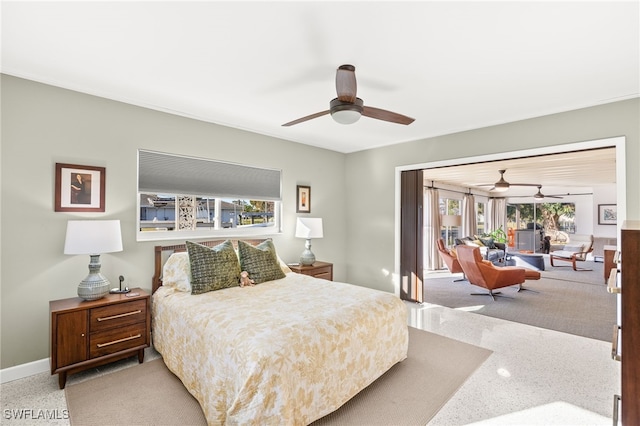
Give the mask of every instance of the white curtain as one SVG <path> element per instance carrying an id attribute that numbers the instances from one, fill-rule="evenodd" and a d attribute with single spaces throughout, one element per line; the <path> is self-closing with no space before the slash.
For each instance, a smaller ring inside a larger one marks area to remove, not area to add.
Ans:
<path id="1" fill-rule="evenodd" d="M 439 191 L 435 188 L 426 188 L 424 196 L 424 247 L 424 268 L 428 270 L 433 270 L 442 269 L 444 266 L 437 249 L 437 241 L 441 236 L 441 223 L 439 205 Z"/>
<path id="2" fill-rule="evenodd" d="M 506 232 L 507 211 L 506 210 L 506 199 L 502 198 L 491 198 L 488 203 L 487 207 L 487 211 L 486 224 L 485 232 L 491 232 L 496 230 L 501 227 Z"/>
<path id="3" fill-rule="evenodd" d="M 471 194 L 464 194 L 462 201 L 462 208 L 461 213 L 462 217 L 461 232 L 460 237 L 469 236 L 473 236 L 477 234 L 477 226 L 475 206 L 475 197 Z"/>

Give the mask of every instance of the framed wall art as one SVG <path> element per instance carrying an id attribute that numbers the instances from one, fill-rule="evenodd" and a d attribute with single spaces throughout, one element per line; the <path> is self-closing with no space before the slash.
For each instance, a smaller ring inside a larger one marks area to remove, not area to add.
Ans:
<path id="1" fill-rule="evenodd" d="M 297 204 L 296 213 L 310 213 L 310 186 L 305 186 L 297 185 L 297 194 L 296 201 L 297 199 Z"/>
<path id="2" fill-rule="evenodd" d="M 598 225 L 617 225 L 617 204 L 598 204 Z"/>
<path id="3" fill-rule="evenodd" d="M 55 206 L 54 210 L 57 212 L 105 212 L 105 175 L 106 171 L 104 167 L 99 167 L 56 163 L 55 176 Z"/>

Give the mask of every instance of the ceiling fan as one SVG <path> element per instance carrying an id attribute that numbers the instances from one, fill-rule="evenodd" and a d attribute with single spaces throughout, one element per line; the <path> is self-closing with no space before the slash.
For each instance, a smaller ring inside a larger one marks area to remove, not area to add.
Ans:
<path id="1" fill-rule="evenodd" d="M 544 195 L 541 191 L 541 185 L 537 185 L 538 191 L 533 197 L 538 200 L 546 198 L 554 198 L 561 199 L 564 198 L 559 196 L 553 195 Z"/>
<path id="2" fill-rule="evenodd" d="M 336 122 L 343 124 L 352 124 L 359 120 L 362 115 L 372 118 L 399 124 L 407 125 L 412 123 L 415 119 L 397 113 L 373 107 L 364 106 L 363 99 L 356 97 L 357 87 L 355 72 L 355 66 L 346 64 L 338 67 L 336 74 L 336 85 L 337 97 L 330 101 L 330 109 L 303 117 L 284 124 L 281 126 L 290 126 L 304 122 L 330 113 L 332 117 Z"/>
<path id="3" fill-rule="evenodd" d="M 557 198 L 561 199 L 562 197 L 554 195 L 544 195 L 541 191 L 542 185 L 538 184 L 522 183 L 511 183 L 507 182 L 504 178 L 504 174 L 507 170 L 499 170 L 500 176 L 499 180 L 493 184 L 484 184 L 478 186 L 493 186 L 489 191 L 503 192 L 507 191 L 511 186 L 534 186 L 538 189 L 537 193 L 533 195 L 533 198 L 539 200 L 546 198 Z"/>
<path id="4" fill-rule="evenodd" d="M 499 170 L 500 175 L 500 179 L 496 182 L 492 184 L 483 184 L 478 186 L 493 186 L 489 191 L 503 192 L 507 191 L 511 186 L 536 186 L 541 188 L 541 185 L 531 183 L 511 183 L 507 182 L 504 178 L 504 174 L 507 170 Z"/>

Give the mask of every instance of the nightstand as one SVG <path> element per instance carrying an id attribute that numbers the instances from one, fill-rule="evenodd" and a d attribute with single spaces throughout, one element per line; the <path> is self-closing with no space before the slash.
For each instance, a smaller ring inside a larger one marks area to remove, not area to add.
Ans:
<path id="1" fill-rule="evenodd" d="M 67 375 L 122 359 L 137 355 L 140 363 L 144 361 L 144 349 L 150 346 L 150 295 L 137 287 L 127 294 L 110 294 L 98 300 L 86 301 L 78 297 L 60 300 L 50 301 L 51 353 L 51 374 L 59 374 L 59 387 L 63 389 L 66 383 Z"/>
<path id="2" fill-rule="evenodd" d="M 294 272 L 328 280 L 333 281 L 333 264 L 326 262 L 316 261 L 313 265 L 309 266 L 299 265 L 288 265 L 290 269 Z"/>

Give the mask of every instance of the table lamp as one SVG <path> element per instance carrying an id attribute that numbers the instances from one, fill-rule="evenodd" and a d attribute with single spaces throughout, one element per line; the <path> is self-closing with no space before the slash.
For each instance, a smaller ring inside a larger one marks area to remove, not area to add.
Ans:
<path id="1" fill-rule="evenodd" d="M 441 225 L 446 227 L 446 244 L 448 247 L 453 246 L 452 241 L 449 241 L 449 233 L 451 228 L 460 226 L 462 223 L 462 219 L 460 215 L 441 215 Z"/>
<path id="2" fill-rule="evenodd" d="M 110 292 L 110 281 L 100 273 L 100 254 L 123 251 L 120 224 L 120 220 L 68 220 L 65 242 L 64 254 L 72 255 L 85 254 L 90 254 L 89 273 L 85 279 L 80 282 L 77 292 L 79 297 L 85 300 L 98 300 Z"/>
<path id="3" fill-rule="evenodd" d="M 323 238 L 323 227 L 321 218 L 297 218 L 295 237 L 300 238 L 305 238 L 306 240 L 305 249 L 301 255 L 300 260 L 300 264 L 306 266 L 314 265 L 315 260 L 315 256 L 311 251 L 311 238 Z"/>

